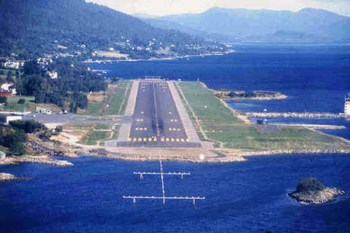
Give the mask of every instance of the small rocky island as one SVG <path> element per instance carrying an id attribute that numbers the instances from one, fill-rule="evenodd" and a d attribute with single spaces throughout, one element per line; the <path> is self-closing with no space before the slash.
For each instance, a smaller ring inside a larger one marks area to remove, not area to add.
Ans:
<path id="1" fill-rule="evenodd" d="M 228 90 L 222 89 L 220 90 L 214 90 L 214 94 L 219 98 L 225 101 L 244 100 L 244 99 L 253 100 L 279 100 L 288 98 L 287 96 L 282 94 L 282 93 L 271 91 L 252 91 L 232 90 Z"/>
<path id="2" fill-rule="evenodd" d="M 309 177 L 300 181 L 297 186 L 295 191 L 291 193 L 288 195 L 296 199 L 299 203 L 306 204 L 320 204 L 331 201 L 337 196 L 345 193 L 343 191 L 336 188 L 331 188 L 327 187 L 314 177 Z"/>

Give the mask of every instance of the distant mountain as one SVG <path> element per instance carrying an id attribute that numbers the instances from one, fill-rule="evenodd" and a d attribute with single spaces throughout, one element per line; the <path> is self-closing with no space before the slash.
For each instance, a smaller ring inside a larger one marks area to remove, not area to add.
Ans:
<path id="1" fill-rule="evenodd" d="M 172 30 L 163 30 L 149 25 L 138 19 L 106 7 L 91 3 L 87 3 L 83 0 L 0 0 L 0 56 L 7 56 L 12 53 L 19 54 L 24 57 L 56 52 L 79 56 L 87 56 L 96 50 L 109 50 L 127 54 L 132 58 L 160 57 L 189 54 L 196 54 L 225 49 L 220 45 L 183 33 Z"/>
<path id="2" fill-rule="evenodd" d="M 173 28 L 180 29 L 184 26 L 186 32 L 190 32 L 189 28 L 195 29 L 196 32 L 200 31 L 206 33 L 211 37 L 215 38 L 219 38 L 219 40 L 247 42 L 289 42 L 293 43 L 338 42 L 350 42 L 350 17 L 343 16 L 329 11 L 309 8 L 305 8 L 298 12 L 284 11 L 260 10 L 236 9 L 212 8 L 207 11 L 199 14 L 188 14 L 165 16 L 149 20 L 151 24 L 156 26 L 155 20 L 161 21 L 165 22 L 169 29 Z M 176 24 L 176 27 L 171 27 L 171 23 Z"/>

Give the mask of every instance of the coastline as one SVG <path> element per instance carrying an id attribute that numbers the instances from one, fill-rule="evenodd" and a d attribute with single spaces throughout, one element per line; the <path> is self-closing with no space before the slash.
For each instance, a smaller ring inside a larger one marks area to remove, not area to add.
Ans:
<path id="1" fill-rule="evenodd" d="M 56 156 L 40 155 L 35 155 L 37 156 L 29 155 L 23 155 L 25 156 L 9 157 L 4 158 L 6 159 L 0 160 L 0 166 L 3 165 L 16 165 L 22 163 L 37 163 L 50 165 L 55 166 L 71 166 L 74 164 L 66 160 L 60 160 L 53 158 Z"/>
<path id="2" fill-rule="evenodd" d="M 98 64 L 103 63 L 124 62 L 132 62 L 151 61 L 170 61 L 180 59 L 192 58 L 197 57 L 201 57 L 218 56 L 222 56 L 233 53 L 236 51 L 234 50 L 228 50 L 230 51 L 218 53 L 220 52 L 213 53 L 209 53 L 194 55 L 171 56 L 169 57 L 159 58 L 153 57 L 146 59 L 101 59 L 92 61 L 86 60 L 81 63 L 87 64 L 91 64 L 96 63 Z M 99 71 L 103 71 L 105 70 L 101 70 Z"/>

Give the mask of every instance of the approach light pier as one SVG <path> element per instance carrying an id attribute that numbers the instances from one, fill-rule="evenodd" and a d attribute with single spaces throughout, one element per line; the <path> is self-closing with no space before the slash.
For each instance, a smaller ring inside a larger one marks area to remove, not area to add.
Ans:
<path id="1" fill-rule="evenodd" d="M 162 173 L 163 175 L 174 176 L 181 176 L 182 180 L 184 176 L 188 176 L 192 174 L 189 172 L 164 172 Z M 142 179 L 143 179 L 145 175 L 160 175 L 162 174 L 159 172 L 133 172 L 134 175 L 139 175 L 141 180 Z"/>
<path id="2" fill-rule="evenodd" d="M 179 176 L 183 179 L 184 176 L 188 176 L 192 174 L 189 172 L 164 172 L 162 159 L 160 157 L 159 162 L 159 172 L 150 171 L 150 172 L 143 171 L 139 171 L 133 172 L 134 175 L 138 175 L 141 179 L 143 179 L 145 175 L 155 176 L 159 176 L 160 177 L 161 185 L 161 189 L 162 193 L 161 196 L 154 196 L 132 195 L 123 195 L 122 198 L 125 199 L 132 199 L 133 204 L 134 202 L 135 204 L 137 200 L 142 199 L 149 199 L 162 200 L 163 205 L 165 205 L 167 199 L 168 200 L 192 200 L 193 205 L 195 205 L 197 200 L 205 200 L 205 196 L 166 196 L 165 181 L 164 176 Z"/>
<path id="3" fill-rule="evenodd" d="M 193 205 L 195 205 L 197 200 L 205 200 L 205 197 L 199 196 L 176 196 L 170 197 L 164 196 L 166 197 L 160 196 L 123 196 L 123 199 L 132 199 L 133 203 L 137 203 L 135 202 L 139 199 L 151 199 L 168 200 L 192 200 Z"/>

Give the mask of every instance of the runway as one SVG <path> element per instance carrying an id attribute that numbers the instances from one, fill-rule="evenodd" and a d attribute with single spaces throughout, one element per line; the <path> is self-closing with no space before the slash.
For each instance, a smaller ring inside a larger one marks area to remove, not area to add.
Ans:
<path id="1" fill-rule="evenodd" d="M 127 142 L 119 142 L 117 146 L 139 146 L 162 147 L 200 147 L 200 143 L 191 142 L 191 138 L 188 137 L 187 133 L 176 106 L 167 81 L 155 79 L 146 80 L 139 81 L 135 107 L 133 115 L 129 137 L 127 138 Z"/>

